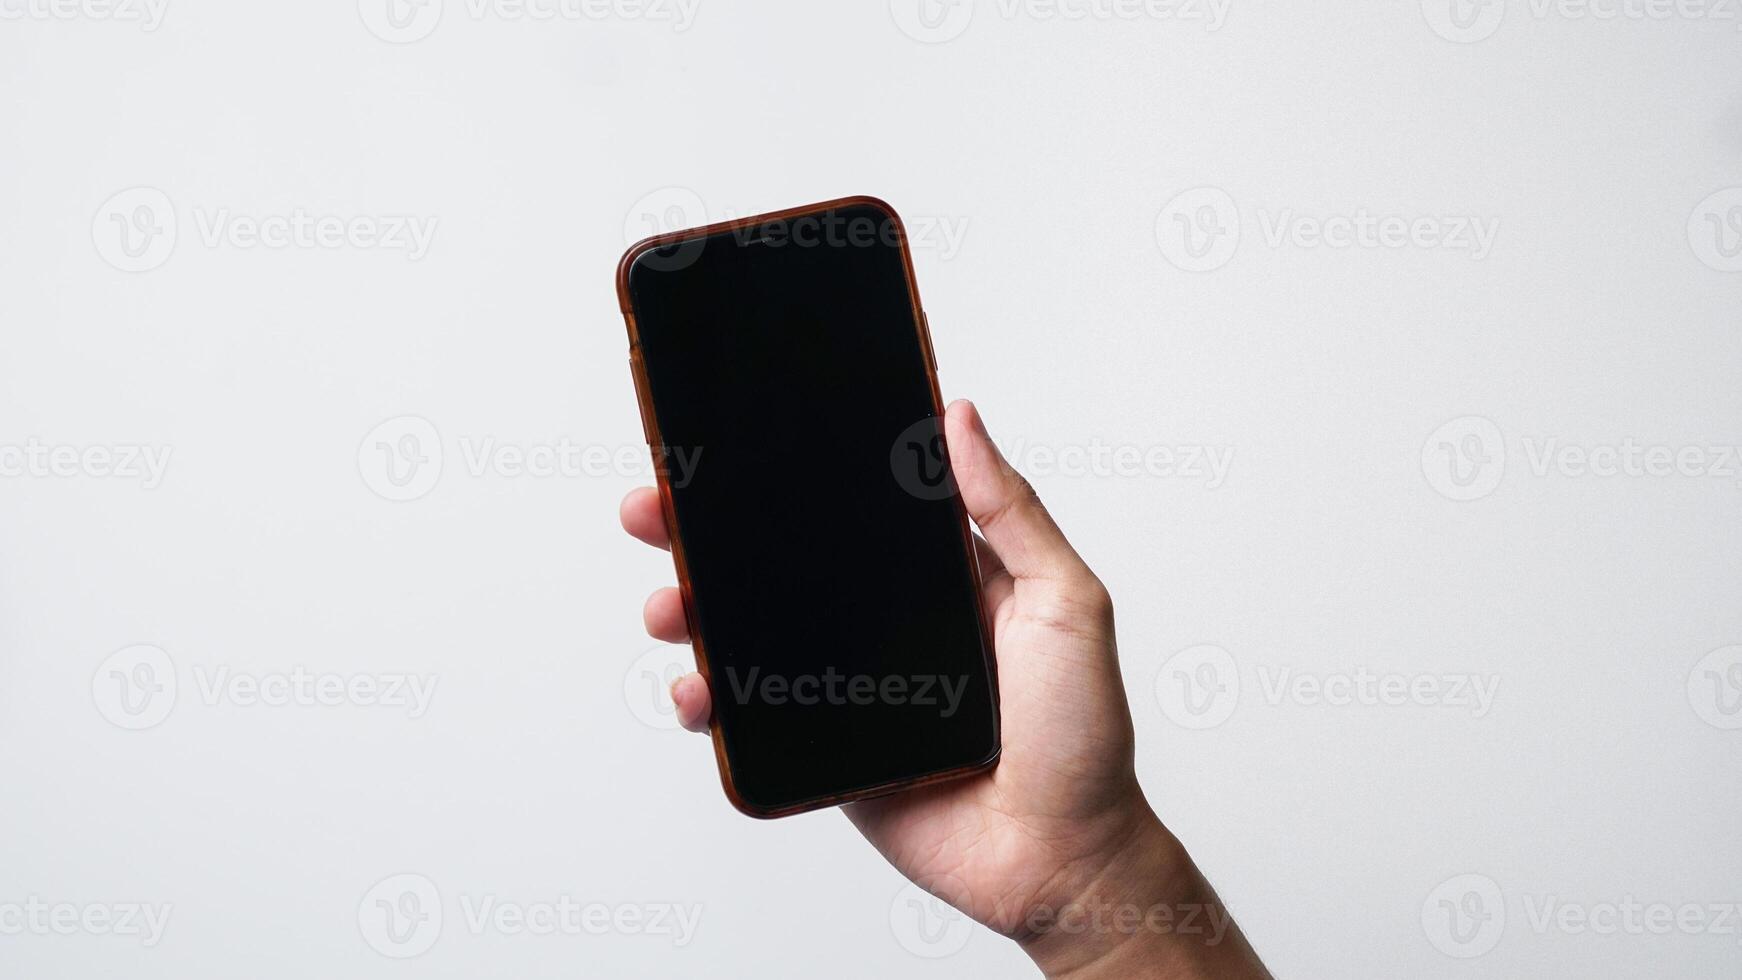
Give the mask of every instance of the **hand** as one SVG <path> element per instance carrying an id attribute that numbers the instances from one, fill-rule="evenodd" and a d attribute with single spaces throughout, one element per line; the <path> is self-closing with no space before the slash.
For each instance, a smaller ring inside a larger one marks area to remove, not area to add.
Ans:
<path id="1" fill-rule="evenodd" d="M 1001 697 L 1003 749 L 999 765 L 985 774 L 848 805 L 844 811 L 863 834 L 901 873 L 985 925 L 1018 941 L 1049 977 L 1268 977 L 1262 965 L 1182 848 L 1146 803 L 1134 773 L 1134 732 L 1120 674 L 1109 593 L 1068 543 L 1026 481 L 1003 460 L 972 403 L 957 401 L 946 412 L 945 437 L 961 498 L 984 539 L 977 539 L 985 599 L 993 628 Z M 657 492 L 643 487 L 624 499 L 621 516 L 625 530 L 645 543 L 670 548 Z M 674 644 L 689 639 L 679 590 L 665 587 L 651 595 L 643 614 L 649 635 Z M 672 685 L 681 724 L 694 731 L 707 731 L 711 695 L 699 674 L 689 674 Z"/>

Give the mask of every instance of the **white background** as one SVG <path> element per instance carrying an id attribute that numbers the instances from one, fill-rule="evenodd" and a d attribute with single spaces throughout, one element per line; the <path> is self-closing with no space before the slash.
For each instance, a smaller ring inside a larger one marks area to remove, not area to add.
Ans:
<path id="1" fill-rule="evenodd" d="M 1707 198 L 1742 183 L 1742 14 L 1615 17 L 1509 0 L 1456 27 L 1447 3 L 1258 3 L 1065 18 L 985 0 L 920 13 L 912 4 L 736 3 L 539 20 L 512 6 L 431 0 L 396 30 L 376 0 L 277 4 L 171 0 L 150 25 L 102 8 L 0 0 L 0 973 L 10 976 L 994 977 L 1033 974 L 1017 948 L 978 929 L 934 946 L 916 939 L 899 879 L 834 811 L 756 823 L 728 808 L 706 740 L 670 730 L 651 690 L 639 606 L 672 568 L 617 529 L 617 500 L 644 478 L 622 463 L 540 477 L 470 461 L 483 445 L 592 447 L 593 457 L 642 444 L 611 273 L 630 235 L 849 194 L 884 196 L 908 219 L 947 397 L 970 396 L 1115 595 L 1144 785 L 1280 977 L 1735 977 L 1742 969 L 1742 919 L 1661 935 L 1541 923 L 1543 908 L 1742 903 L 1742 728 L 1742 485 L 1732 447 L 1742 440 L 1741 192 Z M 537 936 L 470 929 L 465 910 L 489 899 L 523 906 L 567 897 L 580 904 L 701 906 L 691 941 L 640 930 Z M 267 677 L 434 675 L 428 711 L 364 702 L 268 705 L 204 690 L 213 675 Z M 1340 705 L 1274 686 L 1282 670 L 1324 681 L 1370 674 L 1499 683 L 1486 713 L 1436 697 Z M 259 246 L 235 226 L 299 215 L 436 222 L 425 254 L 367 238 Z M 1048 471 L 1049 453 L 1098 445 L 1231 451 L 1225 481 L 1185 472 Z M 443 927 L 417 959 L 368 924 L 376 883 L 404 873 L 432 887 Z M 30 899 L 85 907 L 171 904 L 162 940 L 18 925 Z M 1340 216 L 1498 227 L 1486 252 L 1429 239 L 1332 248 L 1310 226 Z M 1694 474 L 1603 476 L 1543 454 L 1552 446 L 1701 448 Z M 176 686 L 154 726 L 131 731 L 116 672 Z M 170 452 L 160 483 L 109 472 L 91 446 Z M 409 433 L 424 483 L 396 488 L 385 467 Z M 1208 716 L 1180 678 L 1205 661 L 1222 693 Z M 115 217 L 159 230 L 139 259 L 128 258 Z M 1468 894 L 1494 934 L 1445 914 Z M 792 479 L 830 484 L 798 446 Z M 921 223 L 960 232 L 956 246 L 918 238 Z"/>

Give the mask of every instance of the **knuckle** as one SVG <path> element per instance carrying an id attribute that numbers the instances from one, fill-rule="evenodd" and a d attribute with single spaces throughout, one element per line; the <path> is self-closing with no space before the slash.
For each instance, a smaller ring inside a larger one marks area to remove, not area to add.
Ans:
<path id="1" fill-rule="evenodd" d="M 1096 577 L 1085 571 L 1081 579 L 1064 582 L 1037 600 L 1025 618 L 1049 630 L 1069 635 L 1100 639 L 1111 635 L 1113 608 L 1110 593 Z"/>
<path id="2" fill-rule="evenodd" d="M 1110 592 L 1104 583 L 1091 572 L 1085 571 L 1085 581 L 1080 585 L 1082 601 L 1088 609 L 1103 618 L 1111 618 L 1113 611 L 1113 600 Z"/>

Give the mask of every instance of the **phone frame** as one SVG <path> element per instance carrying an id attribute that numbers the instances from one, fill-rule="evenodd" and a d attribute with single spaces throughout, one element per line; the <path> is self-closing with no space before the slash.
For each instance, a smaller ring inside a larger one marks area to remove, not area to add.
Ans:
<path id="1" fill-rule="evenodd" d="M 616 288 L 630 343 L 630 364 L 643 428 L 656 473 L 662 513 L 670 541 L 690 641 L 700 675 L 713 687 L 705 645 L 696 621 L 688 563 L 677 524 L 661 434 L 651 398 L 629 286 L 630 269 L 647 252 L 691 240 L 702 239 L 776 221 L 788 221 L 848 207 L 870 207 L 882 213 L 896 232 L 914 328 L 924 355 L 922 360 L 936 416 L 941 422 L 945 412 L 938 381 L 936 360 L 929 334 L 929 323 L 920 302 L 908 238 L 897 211 L 880 199 L 860 194 L 651 236 L 629 247 L 620 259 L 616 274 Z M 983 657 L 991 687 L 994 748 L 985 759 L 948 770 L 895 780 L 838 794 L 832 794 L 775 807 L 764 807 L 746 800 L 735 787 L 721 729 L 710 718 L 710 732 L 723 788 L 730 803 L 744 814 L 764 820 L 835 806 L 985 772 L 997 766 L 1002 747 L 1001 706 L 992 628 L 984 600 L 978 556 L 968 516 L 958 491 L 950 496 L 973 581 L 971 591 L 976 608 Z"/>

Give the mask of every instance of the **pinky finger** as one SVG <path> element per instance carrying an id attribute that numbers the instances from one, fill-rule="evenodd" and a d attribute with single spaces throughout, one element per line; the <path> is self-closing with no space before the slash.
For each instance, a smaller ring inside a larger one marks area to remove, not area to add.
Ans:
<path id="1" fill-rule="evenodd" d="M 705 680 L 697 673 L 689 673 L 672 684 L 671 695 L 680 725 L 691 732 L 704 733 L 708 731 L 711 714 L 711 696 Z"/>

